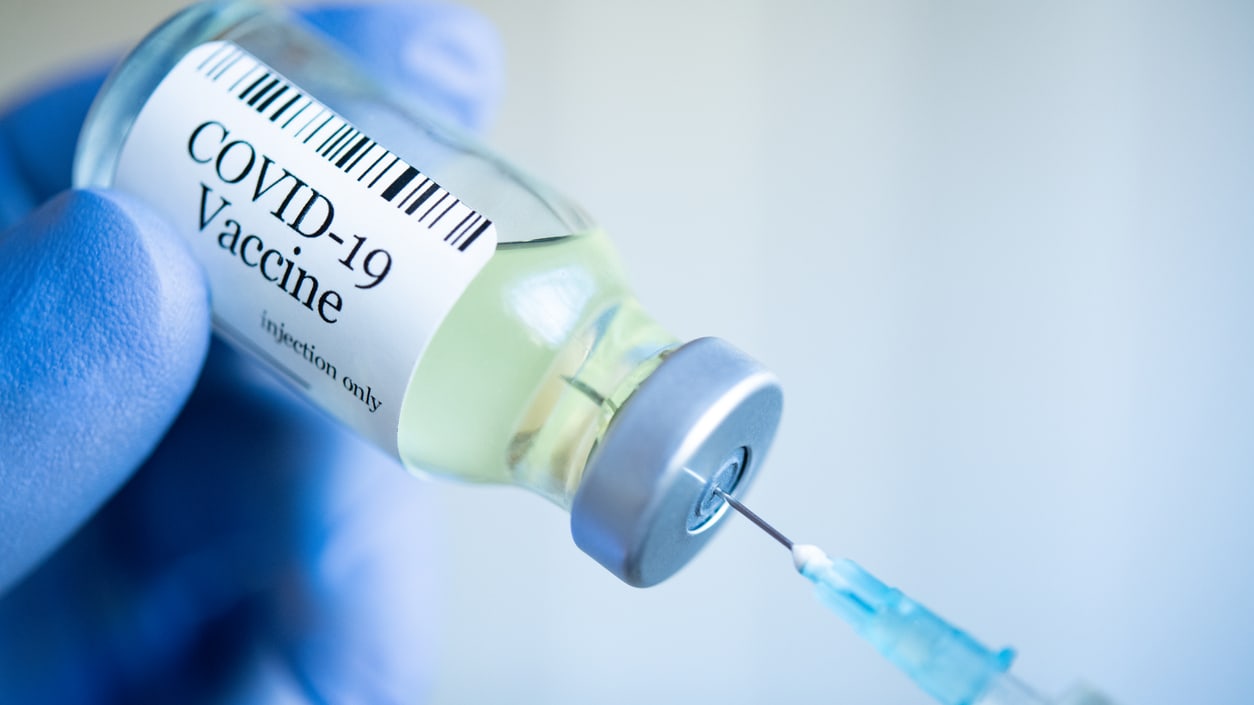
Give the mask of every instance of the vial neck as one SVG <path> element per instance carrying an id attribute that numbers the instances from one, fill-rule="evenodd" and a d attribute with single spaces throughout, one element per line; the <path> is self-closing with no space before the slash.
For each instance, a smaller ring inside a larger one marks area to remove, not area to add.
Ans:
<path id="1" fill-rule="evenodd" d="M 580 335 L 573 337 L 551 367 L 523 415 L 510 444 L 508 463 L 514 483 L 537 492 L 568 511 L 589 455 L 619 408 L 679 342 L 662 328 L 632 299 L 622 300 L 593 321 Z"/>

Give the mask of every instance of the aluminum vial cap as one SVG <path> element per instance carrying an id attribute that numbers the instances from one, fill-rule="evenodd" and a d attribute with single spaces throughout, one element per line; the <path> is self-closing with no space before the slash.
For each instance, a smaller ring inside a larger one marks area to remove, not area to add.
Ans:
<path id="1" fill-rule="evenodd" d="M 648 587 L 667 579 L 687 563 L 711 537 L 729 508 L 715 488 L 739 498 L 763 463 L 782 413 L 782 392 L 775 376 L 759 363 L 719 338 L 702 338 L 687 343 L 671 353 L 626 401 L 615 415 L 590 458 L 571 508 L 572 534 L 576 545 L 624 582 L 637 587 Z"/>

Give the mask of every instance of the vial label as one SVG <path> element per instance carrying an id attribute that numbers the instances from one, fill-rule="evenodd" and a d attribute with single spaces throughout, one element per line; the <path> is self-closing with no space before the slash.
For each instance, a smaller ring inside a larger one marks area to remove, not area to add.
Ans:
<path id="1" fill-rule="evenodd" d="M 395 455 L 401 401 L 419 357 L 448 311 L 495 251 L 497 235 L 490 220 L 245 50 L 229 42 L 208 42 L 189 52 L 163 80 L 138 114 L 120 153 L 113 185 L 157 207 L 187 238 L 209 277 L 216 330 L 262 359 L 334 415 Z"/>

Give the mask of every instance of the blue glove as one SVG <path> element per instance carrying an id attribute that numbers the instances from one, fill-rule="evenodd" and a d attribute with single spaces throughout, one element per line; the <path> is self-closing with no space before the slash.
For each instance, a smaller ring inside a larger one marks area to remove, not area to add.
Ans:
<path id="1" fill-rule="evenodd" d="M 177 235 L 140 203 L 109 191 L 66 191 L 75 136 L 101 78 L 94 75 L 42 93 L 0 118 L 0 239 L 0 702 L 413 702 L 421 697 L 431 654 L 422 636 L 434 582 L 423 570 L 426 523 L 421 487 L 393 462 L 290 394 L 254 364 L 211 340 L 206 280 Z M 482 126 L 500 90 L 500 57 L 495 35 L 478 16 L 439 4 L 404 5 L 315 10 L 307 19 L 337 37 L 381 74 L 471 129 Z"/>

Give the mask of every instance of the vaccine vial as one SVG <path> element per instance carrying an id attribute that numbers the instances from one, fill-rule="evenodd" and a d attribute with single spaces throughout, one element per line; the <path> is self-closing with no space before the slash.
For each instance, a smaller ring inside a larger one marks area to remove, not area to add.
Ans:
<path id="1" fill-rule="evenodd" d="M 727 511 L 715 489 L 738 495 L 761 465 L 780 419 L 782 396 L 774 375 L 727 343 L 710 337 L 682 343 L 661 328 L 633 298 L 608 239 L 582 210 L 353 63 L 336 45 L 282 10 L 242 2 L 206 2 L 180 12 L 145 38 L 108 78 L 86 120 L 76 154 L 75 185 L 112 188 L 140 197 L 166 217 L 185 238 L 210 278 L 215 331 L 258 358 L 325 410 L 393 454 L 412 472 L 526 487 L 571 512 L 572 535 L 579 547 L 628 584 L 645 587 L 666 579 L 697 553 Z"/>

